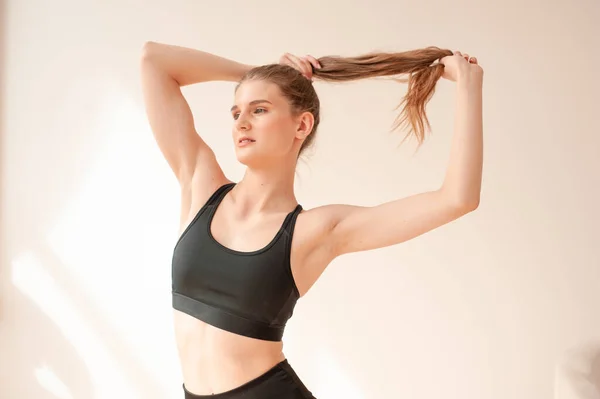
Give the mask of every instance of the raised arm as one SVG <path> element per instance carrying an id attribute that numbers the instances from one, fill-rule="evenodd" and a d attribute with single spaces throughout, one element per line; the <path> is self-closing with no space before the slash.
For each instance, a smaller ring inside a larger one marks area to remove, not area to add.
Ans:
<path id="1" fill-rule="evenodd" d="M 458 51 L 454 56 L 445 57 L 442 61 L 447 62 L 444 76 L 456 82 L 456 111 L 451 152 L 449 163 L 444 181 L 439 189 L 413 195 L 370 207 L 336 204 L 322 207 L 319 211 L 323 214 L 319 219 L 324 220 L 331 228 L 327 231 L 325 240 L 335 257 L 347 253 L 376 249 L 405 242 L 448 223 L 474 210 L 479 206 L 482 176 L 483 158 L 482 90 L 483 80 L 483 69 L 474 61 L 467 62 Z"/>
<path id="2" fill-rule="evenodd" d="M 227 181 L 218 163 L 212 150 L 198 134 L 195 128 L 193 115 L 189 106 L 181 91 L 181 86 L 210 81 L 238 81 L 251 66 L 232 61 L 200 50 L 148 41 L 143 46 L 140 65 L 144 103 L 149 123 L 159 148 L 182 187 L 189 187 L 193 179 L 194 185 L 207 192 L 212 192 L 218 186 Z"/>

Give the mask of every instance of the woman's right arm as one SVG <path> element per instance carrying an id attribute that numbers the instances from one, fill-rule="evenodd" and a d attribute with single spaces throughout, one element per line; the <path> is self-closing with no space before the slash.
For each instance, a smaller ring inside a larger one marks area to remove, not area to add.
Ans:
<path id="1" fill-rule="evenodd" d="M 213 192 L 221 185 L 228 182 L 212 150 L 196 132 L 192 112 L 181 91 L 182 86 L 209 81 L 239 81 L 252 66 L 243 64 L 194 49 L 148 41 L 144 44 L 140 64 L 144 104 L 151 129 L 160 150 L 183 188 L 189 188 L 193 179 L 195 188 L 199 188 L 203 197 Z"/>

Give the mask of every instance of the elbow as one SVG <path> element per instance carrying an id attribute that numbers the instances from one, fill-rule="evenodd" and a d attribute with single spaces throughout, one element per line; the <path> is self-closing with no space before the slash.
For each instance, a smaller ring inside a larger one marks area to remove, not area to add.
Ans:
<path id="1" fill-rule="evenodd" d="M 142 45 L 141 49 L 140 60 L 142 62 L 146 62 L 152 60 L 154 56 L 156 53 L 156 48 L 158 43 L 151 41 L 147 41 Z"/>
<path id="2" fill-rule="evenodd" d="M 147 64 L 151 61 L 151 47 L 153 47 L 149 44 L 152 42 L 145 42 L 141 49 L 139 61 L 141 66 L 143 66 Z"/>
<path id="3" fill-rule="evenodd" d="M 449 203 L 460 212 L 468 213 L 474 211 L 479 207 L 480 201 L 480 195 L 479 191 L 471 190 L 468 192 L 464 192 L 465 190 L 452 189 L 446 186 L 442 186 L 440 191 Z"/>
<path id="4" fill-rule="evenodd" d="M 459 208 L 466 213 L 472 212 L 476 210 L 479 206 L 480 200 L 480 196 L 474 197 L 475 196 L 467 198 L 463 198 L 457 201 L 458 205 Z"/>
<path id="5" fill-rule="evenodd" d="M 442 189 L 441 191 L 445 197 L 448 203 L 452 204 L 452 207 L 462 214 L 471 212 L 475 210 L 479 207 L 480 199 L 480 195 L 462 195 Z"/>
<path id="6" fill-rule="evenodd" d="M 161 59 L 160 51 L 161 51 L 159 43 L 150 41 L 146 41 L 142 46 L 141 49 L 138 63 L 139 67 L 142 71 L 148 70 L 155 71 L 163 70 L 163 63 Z"/>

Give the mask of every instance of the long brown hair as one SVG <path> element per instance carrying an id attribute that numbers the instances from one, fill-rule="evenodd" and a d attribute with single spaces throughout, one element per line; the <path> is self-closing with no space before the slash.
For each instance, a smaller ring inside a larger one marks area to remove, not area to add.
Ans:
<path id="1" fill-rule="evenodd" d="M 443 74 L 444 64 L 435 62 L 446 56 L 453 55 L 453 51 L 431 46 L 425 48 L 395 53 L 376 52 L 354 57 L 326 56 L 317 59 L 323 68 L 317 69 L 313 68 L 313 77 L 322 81 L 337 82 L 344 82 L 375 77 L 396 76 L 395 81 L 408 83 L 407 92 L 395 110 L 402 108 L 393 123 L 392 130 L 408 126 L 408 130 L 402 142 L 412 135 L 418 140 L 418 147 L 424 142 L 426 130 L 432 130 L 426 114 L 426 106 L 435 91 L 436 84 Z M 315 120 L 312 133 L 306 138 L 300 150 L 299 155 L 312 144 L 320 121 L 320 102 L 312 83 L 294 68 L 280 64 L 269 64 L 254 68 L 245 75 L 237 86 L 247 80 L 264 80 L 276 84 L 290 103 L 294 113 L 311 112 Z M 400 75 L 407 75 L 403 80 Z"/>

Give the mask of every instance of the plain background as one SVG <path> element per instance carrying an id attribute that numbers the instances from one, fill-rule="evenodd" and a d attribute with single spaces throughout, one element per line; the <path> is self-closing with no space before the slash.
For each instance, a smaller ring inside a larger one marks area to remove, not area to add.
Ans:
<path id="1" fill-rule="evenodd" d="M 141 46 L 148 40 L 193 47 L 252 64 L 276 62 L 283 53 L 351 56 L 373 51 L 400 51 L 432 45 L 475 55 L 485 71 L 484 90 L 485 163 L 481 203 L 476 212 L 404 244 L 337 258 L 298 305 L 284 337 L 286 356 L 318 399 L 424 398 L 598 398 L 600 387 L 600 266 L 598 223 L 600 219 L 599 101 L 600 5 L 596 0 L 558 1 L 341 1 L 147 1 L 5 0 L 2 19 L 1 196 L 0 396 L 4 399 L 97 398 L 182 398 L 181 381 L 171 322 L 170 260 L 178 229 L 178 187 L 151 136 L 142 105 L 138 67 Z M 314 83 L 322 101 L 323 120 L 314 148 L 299 163 L 296 184 L 299 201 L 306 209 L 331 202 L 370 206 L 440 186 L 448 163 L 455 107 L 455 83 L 441 80 L 427 110 L 434 131 L 416 154 L 415 140 L 398 147 L 403 132 L 389 133 L 406 86 L 383 78 L 342 84 Z M 201 135 L 211 145 L 229 178 L 238 180 L 244 167 L 236 162 L 230 132 L 234 83 L 214 82 L 184 88 Z"/>

